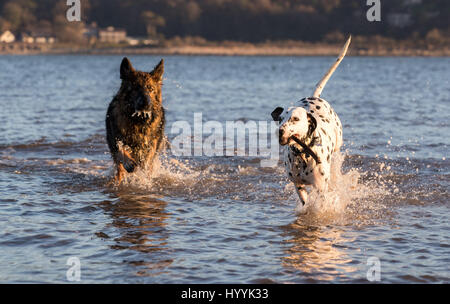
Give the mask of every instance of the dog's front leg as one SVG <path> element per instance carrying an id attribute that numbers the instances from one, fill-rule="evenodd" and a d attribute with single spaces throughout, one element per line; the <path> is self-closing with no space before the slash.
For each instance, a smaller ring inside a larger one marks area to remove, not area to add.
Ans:
<path id="1" fill-rule="evenodd" d="M 122 163 L 118 163 L 117 166 L 117 171 L 116 175 L 114 179 L 114 181 L 116 184 L 120 184 L 124 177 L 126 173 L 127 172 Z"/>
<path id="2" fill-rule="evenodd" d="M 118 150 L 117 153 L 114 157 L 114 163 L 115 161 L 117 171 L 114 179 L 114 183 L 116 184 L 120 184 L 124 177 L 127 172 L 130 173 L 134 171 L 137 165 L 133 158 L 132 159 L 131 153 L 127 150 L 129 150 L 129 147 L 124 145 L 120 142 L 118 142 L 117 146 Z"/>
<path id="3" fill-rule="evenodd" d="M 124 145 L 120 142 L 118 144 L 118 153 L 117 158 L 119 162 L 119 166 L 118 167 L 119 169 L 122 164 L 122 168 L 126 170 L 126 171 L 130 173 L 134 171 L 134 170 L 137 165 L 134 159 L 133 159 L 129 150 L 129 147 Z"/>
<path id="4" fill-rule="evenodd" d="M 304 186 L 305 185 L 295 185 L 297 193 L 303 206 L 306 204 L 308 196 L 307 192 Z"/>

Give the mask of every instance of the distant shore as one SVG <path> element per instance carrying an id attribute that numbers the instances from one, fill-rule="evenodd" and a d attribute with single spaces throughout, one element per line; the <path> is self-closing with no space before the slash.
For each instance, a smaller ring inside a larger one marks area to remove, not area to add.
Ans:
<path id="1" fill-rule="evenodd" d="M 56 54 L 72 54 L 105 55 L 125 54 L 136 55 L 207 55 L 230 56 L 332 56 L 336 55 L 342 46 L 342 43 L 316 43 L 298 42 L 264 43 L 256 44 L 237 42 L 223 42 L 223 43 L 199 45 L 181 44 L 183 45 L 143 46 L 130 47 L 132 46 L 87 47 L 56 45 L 30 44 L 19 43 L 5 44 L 0 44 L 0 55 L 10 54 L 17 55 Z M 442 46 L 429 45 L 425 44 L 421 45 L 410 45 L 407 43 L 373 44 L 365 46 L 364 43 L 355 43 L 349 50 L 349 55 L 358 56 L 413 56 L 436 57 L 446 57 L 450 56 L 450 46 L 446 45 Z"/>

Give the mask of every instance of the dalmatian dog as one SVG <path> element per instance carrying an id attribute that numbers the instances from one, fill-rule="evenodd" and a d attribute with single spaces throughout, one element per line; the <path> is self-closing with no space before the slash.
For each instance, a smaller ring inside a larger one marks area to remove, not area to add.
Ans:
<path id="1" fill-rule="evenodd" d="M 306 190 L 306 186 L 313 186 L 322 193 L 326 192 L 331 173 L 331 164 L 332 154 L 338 151 L 343 143 L 343 136 L 342 125 L 338 116 L 329 103 L 320 97 L 322 91 L 327 82 L 344 57 L 351 42 L 351 35 L 347 41 L 336 61 L 316 86 L 315 90 L 312 97 L 304 98 L 297 102 L 297 104 L 286 109 L 278 106 L 271 114 L 272 118 L 279 123 L 279 144 L 284 147 L 284 158 L 286 171 L 290 180 L 294 183 L 296 190 L 302 204 L 301 209 L 305 206 L 308 194 Z"/>

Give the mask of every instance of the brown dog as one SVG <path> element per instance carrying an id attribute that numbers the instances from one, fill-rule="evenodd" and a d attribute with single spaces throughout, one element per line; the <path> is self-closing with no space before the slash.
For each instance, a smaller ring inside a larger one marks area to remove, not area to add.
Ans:
<path id="1" fill-rule="evenodd" d="M 164 139 L 165 113 L 162 104 L 162 78 L 164 70 L 164 64 L 163 60 L 149 73 L 135 70 L 128 59 L 123 58 L 120 69 L 120 76 L 122 83 L 118 92 L 111 102 L 107 111 L 106 120 L 107 142 L 113 159 L 117 169 L 115 181 L 120 183 L 127 172 L 131 173 L 138 167 L 151 169 L 152 164 L 155 156 L 161 149 Z"/>

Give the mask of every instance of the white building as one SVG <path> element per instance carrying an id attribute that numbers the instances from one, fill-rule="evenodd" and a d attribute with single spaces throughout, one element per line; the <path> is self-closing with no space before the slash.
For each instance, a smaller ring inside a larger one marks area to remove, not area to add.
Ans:
<path id="1" fill-rule="evenodd" d="M 0 42 L 9 43 L 11 43 L 15 41 L 15 36 L 8 30 L 0 34 Z"/>
<path id="2" fill-rule="evenodd" d="M 26 33 L 22 33 L 21 36 L 21 40 L 22 42 L 32 44 L 32 43 L 47 44 L 52 44 L 56 42 L 56 39 L 49 33 L 43 33 L 35 32 L 30 34 Z"/>
<path id="3" fill-rule="evenodd" d="M 126 41 L 127 35 L 126 31 L 123 29 L 117 29 L 111 26 L 104 29 L 99 29 L 98 34 L 99 41 L 101 42 L 118 43 Z"/>

